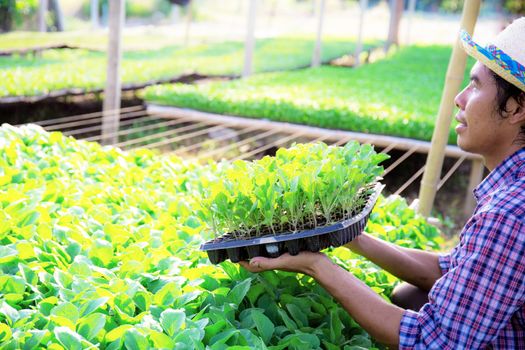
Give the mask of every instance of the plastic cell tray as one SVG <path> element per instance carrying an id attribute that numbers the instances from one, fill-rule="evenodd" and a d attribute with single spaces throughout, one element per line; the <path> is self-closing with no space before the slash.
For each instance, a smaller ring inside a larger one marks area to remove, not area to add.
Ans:
<path id="1" fill-rule="evenodd" d="M 365 204 L 359 213 L 348 219 L 333 224 L 312 229 L 295 232 L 272 234 L 244 239 L 237 239 L 231 234 L 226 234 L 201 245 L 200 249 L 206 251 L 211 262 L 217 264 L 227 259 L 236 262 L 250 259 L 257 256 L 277 257 L 287 252 L 292 255 L 296 255 L 301 251 L 317 252 L 325 248 L 345 245 L 361 234 L 366 225 L 371 212 L 384 186 L 378 183 L 372 186 L 373 191 L 369 194 Z"/>

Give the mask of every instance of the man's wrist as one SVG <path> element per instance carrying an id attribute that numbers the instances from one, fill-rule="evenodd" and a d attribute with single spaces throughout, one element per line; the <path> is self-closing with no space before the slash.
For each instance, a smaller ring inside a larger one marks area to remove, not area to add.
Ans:
<path id="1" fill-rule="evenodd" d="M 312 277 L 316 280 L 318 280 L 320 276 L 323 276 L 331 267 L 335 266 L 331 259 L 327 257 L 327 256 L 323 254 L 319 254 L 319 259 L 314 262 L 314 263 L 307 267 L 306 271 L 304 271 L 304 273 Z"/>

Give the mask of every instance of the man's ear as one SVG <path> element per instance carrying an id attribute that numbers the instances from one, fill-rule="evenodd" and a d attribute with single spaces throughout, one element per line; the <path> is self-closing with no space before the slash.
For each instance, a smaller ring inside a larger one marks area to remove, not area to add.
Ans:
<path id="1" fill-rule="evenodd" d="M 506 109 L 509 123 L 514 124 L 520 124 L 525 125 L 525 92 L 522 92 L 521 97 L 519 99 L 521 103 L 519 103 L 514 97 L 508 98 Z"/>

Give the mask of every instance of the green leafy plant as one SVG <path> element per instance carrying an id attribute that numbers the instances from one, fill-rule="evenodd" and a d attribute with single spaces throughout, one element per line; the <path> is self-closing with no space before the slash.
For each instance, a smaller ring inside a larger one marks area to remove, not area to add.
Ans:
<path id="1" fill-rule="evenodd" d="M 324 143 L 298 144 L 288 149 L 280 148 L 274 157 L 267 157 L 251 162 L 237 161 L 224 168 L 222 173 L 218 173 L 217 181 L 205 190 L 205 205 L 209 208 L 203 218 L 208 221 L 216 234 L 229 232 L 240 238 L 312 229 L 323 225 L 327 225 L 350 218 L 363 206 L 368 187 L 381 175 L 383 168 L 377 164 L 389 157 L 383 153 L 377 154 L 369 144 L 361 146 L 356 142 L 351 142 L 343 147 L 328 146 Z"/>
<path id="2" fill-rule="evenodd" d="M 202 208 L 204 193 L 231 165 L 227 163 L 211 163 L 204 166 L 144 150 L 128 152 L 66 137 L 59 133 L 48 133 L 36 126 L 13 127 L 4 124 L 0 129 L 0 348 L 5 349 L 174 349 L 353 349 L 357 346 L 369 349 L 383 349 L 346 312 L 334 299 L 308 276 L 273 271 L 253 275 L 228 261 L 212 267 L 198 247 L 213 235 L 196 214 Z M 372 234 L 413 248 L 432 249 L 440 244 L 439 231 L 420 217 L 399 197 L 380 198 L 365 229 Z M 344 247 L 326 251 L 333 260 L 355 275 L 386 299 L 398 281 L 368 261 L 353 254 Z"/>
<path id="3" fill-rule="evenodd" d="M 189 108 L 222 114 L 265 119 L 317 126 L 321 127 L 412 138 L 422 140 L 430 140 L 434 127 L 451 48 L 438 46 L 402 48 L 386 59 L 354 69 L 339 67 L 325 67 L 287 72 L 260 74 L 244 80 L 197 85 L 170 84 L 147 87 L 143 97 L 150 103 Z M 449 141 L 454 144 L 457 136 L 451 127 Z"/>
<path id="4" fill-rule="evenodd" d="M 0 57 L 0 79 L 3 83 L 0 87 L 0 97 L 45 95 L 53 91 L 68 89 L 81 89 L 87 92 L 103 88 L 105 83 L 106 68 L 106 53 L 83 50 L 49 50 L 43 52 L 41 57 L 25 56 Z M 244 46 L 242 42 L 230 42 L 206 44 L 189 47 L 171 46 L 153 50 L 128 51 L 123 54 L 122 65 L 122 80 L 124 84 L 140 84 L 162 79 L 171 79 L 183 74 L 197 73 L 207 75 L 239 75 L 242 71 Z M 260 72 L 293 69 L 309 65 L 314 42 L 310 39 L 292 38 L 258 39 L 254 55 L 254 72 Z M 327 39 L 323 47 L 323 60 L 331 60 L 354 50 L 354 43 L 339 39 Z M 87 37 L 86 42 L 93 42 L 93 38 Z M 18 38 L 15 34 L 13 38 L 16 42 Z M 81 39 L 73 38 L 73 42 Z"/>

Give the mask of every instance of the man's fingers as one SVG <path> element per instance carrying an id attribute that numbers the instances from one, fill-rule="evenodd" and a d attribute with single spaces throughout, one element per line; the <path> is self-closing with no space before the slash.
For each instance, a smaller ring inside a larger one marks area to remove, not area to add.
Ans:
<path id="1" fill-rule="evenodd" d="M 260 272 L 273 269 L 278 269 L 279 265 L 275 263 L 278 259 L 278 258 L 274 259 L 270 259 L 262 257 L 254 257 L 256 258 L 252 258 L 249 262 L 247 261 L 240 261 L 239 264 L 249 271 L 252 272 Z"/>

